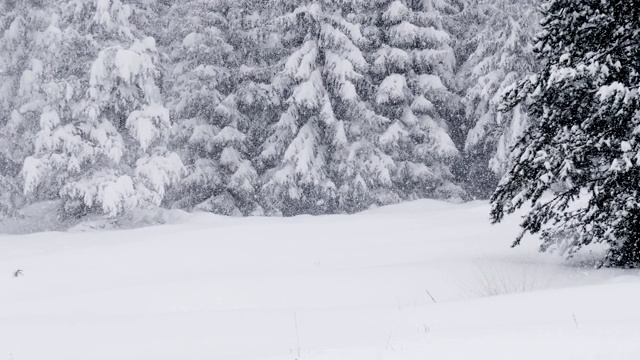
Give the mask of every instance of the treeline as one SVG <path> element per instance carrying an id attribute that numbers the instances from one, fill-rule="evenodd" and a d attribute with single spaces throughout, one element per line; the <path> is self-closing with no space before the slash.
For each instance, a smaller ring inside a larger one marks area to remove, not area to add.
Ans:
<path id="1" fill-rule="evenodd" d="M 531 42 L 537 30 L 538 18 L 534 0 L 375 0 L 371 1 L 205 0 L 7 0 L 0 7 L 0 214 L 13 215 L 27 203 L 57 199 L 65 217 L 101 213 L 113 216 L 138 207 L 160 206 L 202 210 L 229 215 L 285 215 L 354 212 L 374 206 L 421 198 L 471 198 L 488 196 L 509 163 L 509 147 L 527 125 L 526 113 L 518 107 L 504 113 L 497 111 L 501 93 L 512 83 L 535 70 Z"/>

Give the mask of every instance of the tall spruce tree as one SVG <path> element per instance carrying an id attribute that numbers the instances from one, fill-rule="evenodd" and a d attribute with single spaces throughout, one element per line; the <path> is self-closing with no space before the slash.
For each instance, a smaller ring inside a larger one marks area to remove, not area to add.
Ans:
<path id="1" fill-rule="evenodd" d="M 371 202 L 368 196 L 375 196 L 375 192 L 368 193 L 368 186 L 365 171 L 378 172 L 377 163 L 368 168 L 357 158 L 359 150 L 353 147 L 354 136 L 365 124 L 377 121 L 376 115 L 368 109 L 360 95 L 368 66 L 360 48 L 364 39 L 357 24 L 349 18 L 356 3 L 328 0 L 324 1 L 309 1 L 299 4 L 278 1 L 274 2 L 282 13 L 274 22 L 284 32 L 282 41 L 294 50 L 286 59 L 282 70 L 273 78 L 272 87 L 280 99 L 281 111 L 277 122 L 271 126 L 270 134 L 264 143 L 258 160 L 263 170 L 263 197 L 270 213 L 282 213 L 286 215 L 304 213 L 323 213 L 350 210 L 361 206 L 360 202 Z M 364 151 L 373 151 L 362 145 Z"/>
<path id="2" fill-rule="evenodd" d="M 25 160 L 22 171 L 25 185 L 25 192 L 37 199 L 60 199 L 63 203 L 64 214 L 76 216 L 94 212 L 113 216 L 136 207 L 157 206 L 163 199 L 167 187 L 178 181 L 183 169 L 181 159 L 166 148 L 171 126 L 168 109 L 163 106 L 158 83 L 160 73 L 156 66 L 159 57 L 154 38 L 146 37 L 128 20 L 136 15 L 134 7 L 119 0 L 72 0 L 64 3 L 60 20 L 60 29 L 47 45 L 55 48 L 43 68 L 46 73 L 47 84 L 43 88 L 45 105 L 39 115 L 39 129 L 34 142 L 34 154 Z"/>
<path id="3" fill-rule="evenodd" d="M 506 171 L 510 161 L 509 156 L 511 147 L 526 127 L 527 119 L 526 111 L 520 104 L 507 112 L 498 111 L 501 97 L 505 89 L 517 81 L 533 73 L 537 65 L 533 52 L 533 39 L 539 28 L 539 14 L 536 8 L 538 0 L 493 0 L 482 2 L 473 2 L 462 12 L 455 15 L 456 21 L 469 25 L 463 36 L 459 47 L 470 51 L 458 73 L 464 88 L 464 99 L 465 111 L 470 130 L 466 134 L 464 153 L 468 186 L 473 195 L 485 198 L 495 189 L 499 179 Z"/>
<path id="4" fill-rule="evenodd" d="M 193 0 L 182 2 L 175 2 L 169 13 L 168 37 L 172 39 L 169 50 L 172 71 L 169 95 L 174 119 L 177 124 L 173 140 L 190 172 L 176 190 L 176 205 L 230 215 L 245 215 L 256 211 L 256 193 L 259 177 L 250 160 L 248 132 L 254 119 L 240 111 L 238 97 L 240 74 L 240 65 L 243 53 L 240 48 L 231 44 L 233 32 L 241 31 L 241 24 L 232 21 L 244 3 L 224 0 L 214 1 Z"/>
<path id="5" fill-rule="evenodd" d="M 47 102 L 48 81 L 50 64 L 58 59 L 56 54 L 60 31 L 58 27 L 59 9 L 57 1 L 44 2 L 40 1 L 4 1 L 0 6 L 0 216 L 14 214 L 25 202 L 22 189 L 20 172 L 25 159 L 33 153 L 33 142 L 39 127 L 40 115 Z"/>
<path id="6" fill-rule="evenodd" d="M 400 198 L 413 199 L 428 197 L 445 198 L 459 196 L 464 192 L 454 183 L 451 166 L 459 152 L 452 138 L 451 126 L 455 113 L 460 107 L 459 97 L 455 94 L 456 88 L 454 73 L 456 61 L 452 46 L 453 41 L 445 26 L 445 19 L 457 10 L 454 3 L 447 1 L 429 1 L 379 0 L 374 2 L 376 10 L 369 28 L 374 50 L 370 55 L 372 64 L 370 73 L 375 92 L 372 101 L 376 113 L 389 120 L 379 134 L 378 143 L 388 156 L 395 169 L 392 175 L 394 186 Z"/>
<path id="7" fill-rule="evenodd" d="M 529 98 L 528 114 L 535 120 L 515 147 L 515 162 L 492 196 L 492 218 L 495 223 L 501 221 L 506 213 L 512 213 L 529 201 L 533 206 L 522 222 L 523 232 L 513 244 L 518 245 L 525 233 L 541 233 L 542 250 L 559 249 L 571 255 L 584 246 L 594 243 L 605 243 L 608 247 L 604 266 L 638 266 L 640 262 L 640 64 L 640 0 L 552 0 L 544 5 L 544 18 L 535 51 L 543 69 L 507 93 L 506 102 L 510 109 Z"/>

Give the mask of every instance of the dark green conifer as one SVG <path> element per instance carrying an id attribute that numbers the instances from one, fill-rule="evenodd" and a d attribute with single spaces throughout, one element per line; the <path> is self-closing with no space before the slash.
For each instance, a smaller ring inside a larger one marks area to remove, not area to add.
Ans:
<path id="1" fill-rule="evenodd" d="M 506 107 L 512 107 L 529 97 L 528 113 L 535 120 L 514 148 L 515 162 L 492 196 L 492 218 L 495 223 L 529 202 L 534 205 L 522 223 L 523 232 L 513 244 L 518 245 L 525 233 L 541 234 L 542 250 L 557 248 L 570 256 L 584 246 L 594 243 L 606 243 L 608 250 L 604 266 L 637 266 L 640 262 L 640 98 L 638 91 L 640 80 L 640 0 L 553 0 L 544 5 L 543 30 L 538 37 L 535 51 L 542 65 L 540 71 L 514 88 L 505 97 Z"/>

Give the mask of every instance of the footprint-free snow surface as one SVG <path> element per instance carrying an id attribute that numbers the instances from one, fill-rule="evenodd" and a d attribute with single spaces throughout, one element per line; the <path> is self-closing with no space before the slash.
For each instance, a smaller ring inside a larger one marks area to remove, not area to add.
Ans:
<path id="1" fill-rule="evenodd" d="M 285 360 L 440 359 L 499 360 L 640 359 L 640 275 L 637 271 L 597 270 L 587 266 L 588 257 L 568 262 L 556 256 L 538 254 L 536 239 L 528 238 L 523 246 L 512 250 L 509 245 L 518 231 L 518 217 L 496 226 L 488 224 L 488 204 L 480 202 L 459 205 L 432 201 L 421 201 L 372 210 L 357 215 L 283 218 L 228 218 L 205 214 L 184 215 L 173 224 L 130 230 L 0 235 L 0 360 L 280 359 Z"/>

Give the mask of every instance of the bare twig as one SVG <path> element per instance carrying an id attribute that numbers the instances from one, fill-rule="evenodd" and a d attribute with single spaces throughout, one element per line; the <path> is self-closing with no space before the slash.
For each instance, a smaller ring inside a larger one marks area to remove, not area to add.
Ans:
<path id="1" fill-rule="evenodd" d="M 384 346 L 385 350 L 389 348 L 389 344 L 391 341 L 391 331 L 389 331 L 389 336 L 387 338 L 387 344 Z"/>
<path id="2" fill-rule="evenodd" d="M 429 296 L 433 302 L 433 303 L 437 303 L 437 302 L 433 296 L 431 294 L 428 289 L 425 290 L 426 292 Z"/>
<path id="3" fill-rule="evenodd" d="M 299 330 L 298 328 L 297 315 L 295 311 L 294 312 L 294 322 L 296 334 L 297 355 L 297 360 L 298 358 L 299 360 L 301 351 L 300 346 Z"/>

